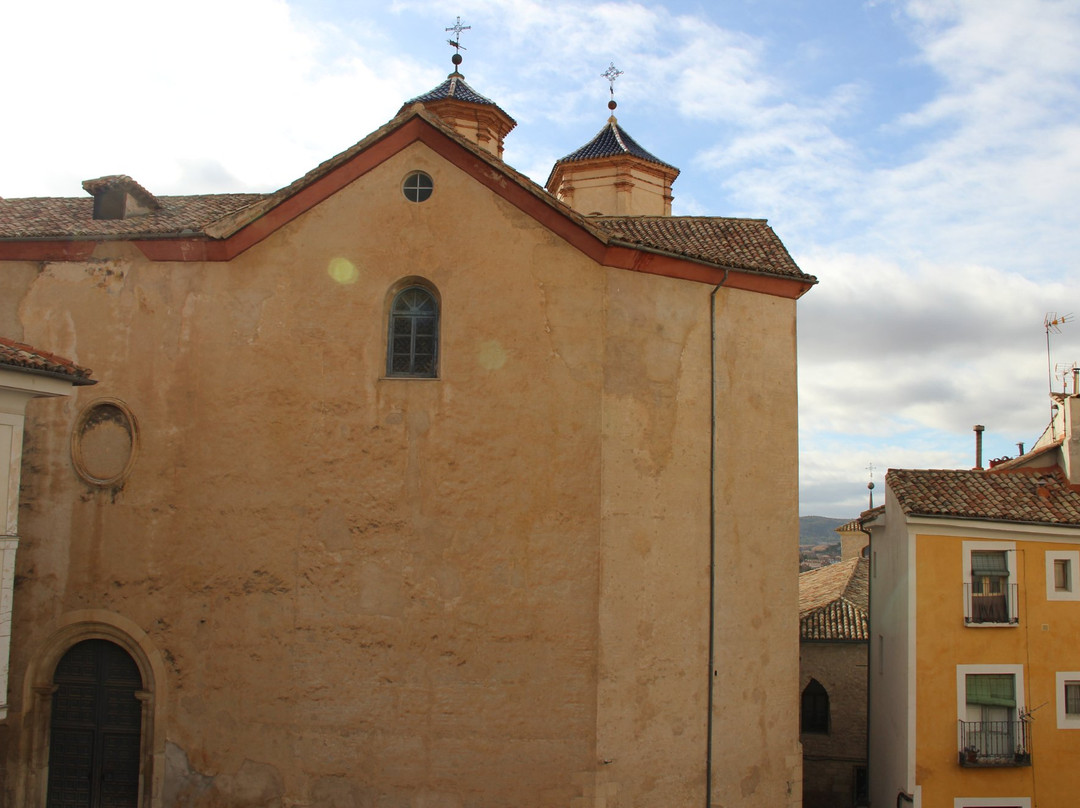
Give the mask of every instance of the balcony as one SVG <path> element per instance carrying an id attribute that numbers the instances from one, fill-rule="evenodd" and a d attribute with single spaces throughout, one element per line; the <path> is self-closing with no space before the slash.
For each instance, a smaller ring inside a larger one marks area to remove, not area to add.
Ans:
<path id="1" fill-rule="evenodd" d="M 1016 767 L 1031 766 L 1031 761 L 1027 722 L 1021 720 L 972 722 L 959 721 L 959 766 L 964 767 Z"/>
<path id="2" fill-rule="evenodd" d="M 999 593 L 987 594 L 973 590 L 972 584 L 964 583 L 965 623 L 969 625 L 1014 625 L 1018 623 L 1017 584 L 1003 584 Z"/>

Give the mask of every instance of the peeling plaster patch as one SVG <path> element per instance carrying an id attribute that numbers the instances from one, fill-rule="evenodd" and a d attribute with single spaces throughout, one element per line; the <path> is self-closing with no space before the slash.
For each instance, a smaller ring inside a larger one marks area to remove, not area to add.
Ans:
<path id="1" fill-rule="evenodd" d="M 351 549 L 353 543 L 345 513 L 341 507 L 334 505 L 329 505 L 319 514 L 316 525 L 316 538 L 323 543 L 327 550 L 338 552 Z"/>
<path id="2" fill-rule="evenodd" d="M 312 801 L 309 808 L 374 808 L 376 803 L 375 796 L 370 790 L 359 786 L 340 776 L 325 776 L 316 781 L 311 793 Z"/>
<path id="3" fill-rule="evenodd" d="M 263 310 L 266 300 L 271 296 L 269 291 L 258 289 L 243 289 L 231 294 L 232 304 L 228 308 L 232 315 L 233 337 L 234 343 L 241 344 L 251 344 L 258 340 Z"/>
<path id="4" fill-rule="evenodd" d="M 192 292 L 186 295 L 180 316 L 180 320 L 179 343 L 181 346 L 189 344 L 191 340 L 191 325 L 195 315 L 196 297 Z M 175 351 L 169 354 L 170 358 L 175 358 Z"/>
<path id="5" fill-rule="evenodd" d="M 166 745 L 165 764 L 166 768 L 163 801 L 165 808 L 281 808 L 284 790 L 282 778 L 276 768 L 268 764 L 245 760 L 236 774 L 223 774 L 208 776 L 192 770 L 186 753 L 181 747 L 171 742 Z"/>
<path id="6" fill-rule="evenodd" d="M 761 779 L 760 768 L 756 766 L 750 768 L 750 773 L 740 781 L 740 788 L 743 798 L 748 797 L 756 792 L 760 784 Z"/>
<path id="7" fill-rule="evenodd" d="M 422 791 L 415 796 L 411 802 L 412 808 L 462 808 L 463 803 L 461 799 L 458 795 L 439 792 L 427 791 Z"/>

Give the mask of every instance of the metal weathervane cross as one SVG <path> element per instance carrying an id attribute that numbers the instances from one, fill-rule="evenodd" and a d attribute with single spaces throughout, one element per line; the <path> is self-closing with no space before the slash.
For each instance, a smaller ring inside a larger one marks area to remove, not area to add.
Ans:
<path id="1" fill-rule="evenodd" d="M 606 78 L 609 82 L 610 92 L 613 97 L 614 91 L 614 82 L 619 76 L 623 75 L 623 71 L 616 68 L 613 62 L 611 62 L 608 68 L 601 74 L 601 77 Z"/>
<path id="2" fill-rule="evenodd" d="M 454 25 L 450 27 L 445 28 L 445 31 L 450 32 L 454 32 L 455 37 L 446 41 L 457 51 L 465 49 L 464 47 L 460 45 L 460 36 L 463 31 L 467 30 L 471 30 L 471 26 L 466 25 L 462 25 L 460 16 L 458 16 Z"/>

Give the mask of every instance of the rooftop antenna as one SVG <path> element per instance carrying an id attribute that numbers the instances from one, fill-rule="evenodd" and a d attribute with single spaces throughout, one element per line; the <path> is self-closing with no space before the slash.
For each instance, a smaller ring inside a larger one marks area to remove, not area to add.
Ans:
<path id="1" fill-rule="evenodd" d="M 452 62 L 455 67 L 454 73 L 458 73 L 458 68 L 463 60 L 459 52 L 466 49 L 460 43 L 460 36 L 463 31 L 467 30 L 471 30 L 471 26 L 461 24 L 461 16 L 457 16 L 454 26 L 445 28 L 445 32 L 454 32 L 454 38 L 446 41 L 456 50 L 452 58 Z"/>
<path id="2" fill-rule="evenodd" d="M 875 487 L 873 480 L 873 474 L 874 466 L 872 462 L 865 467 L 869 473 L 869 481 L 867 485 L 867 488 L 869 492 L 869 509 L 874 509 L 873 498 L 873 491 Z"/>
<path id="3" fill-rule="evenodd" d="M 1059 315 L 1055 312 L 1048 312 L 1044 318 L 1044 326 L 1046 334 L 1048 377 L 1049 392 L 1053 394 L 1053 376 L 1052 372 L 1050 338 L 1051 332 L 1060 334 L 1060 326 L 1074 319 L 1072 313 Z M 1052 400 L 1051 405 L 1051 433 L 1052 439 L 1056 438 L 1054 420 L 1056 408 Z"/>
<path id="4" fill-rule="evenodd" d="M 609 85 L 610 99 L 608 103 L 608 107 L 611 112 L 611 120 L 614 121 L 614 111 L 617 107 L 617 103 L 614 99 L 614 81 L 625 72 L 617 69 L 613 62 L 610 62 L 608 67 L 600 76 L 609 80 Z"/>

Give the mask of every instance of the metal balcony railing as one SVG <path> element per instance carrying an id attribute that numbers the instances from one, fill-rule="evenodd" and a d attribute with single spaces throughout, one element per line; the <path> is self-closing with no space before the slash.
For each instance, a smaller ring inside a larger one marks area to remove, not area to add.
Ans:
<path id="1" fill-rule="evenodd" d="M 1018 623 L 1017 584 L 1003 584 L 1003 592 L 996 594 L 984 594 L 980 592 L 973 592 L 972 583 L 964 583 L 965 624 L 1001 624 L 1005 625 Z"/>
<path id="2" fill-rule="evenodd" d="M 959 764 L 964 767 L 1004 767 L 1031 766 L 1031 758 L 1027 722 L 1021 720 L 972 722 L 959 721 Z"/>

